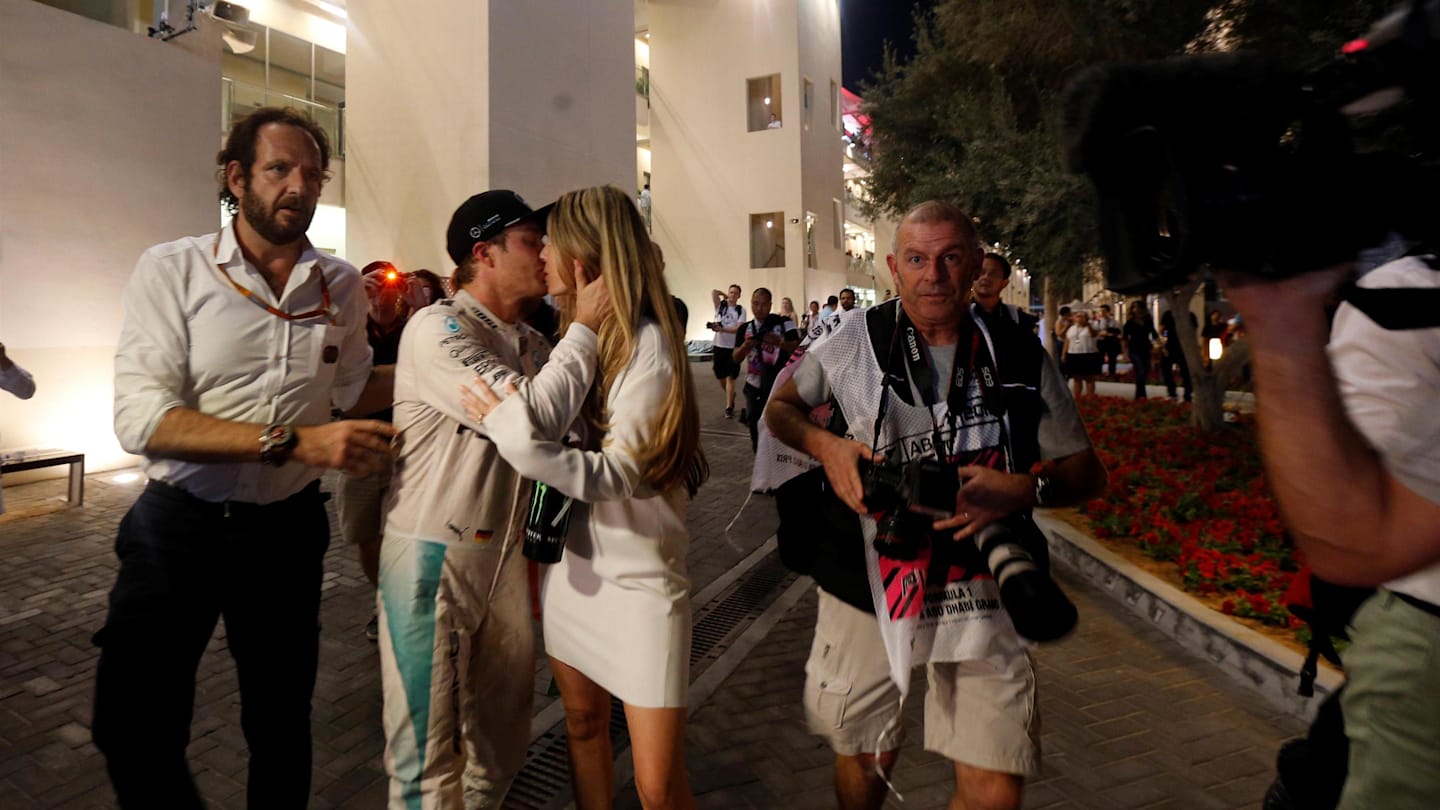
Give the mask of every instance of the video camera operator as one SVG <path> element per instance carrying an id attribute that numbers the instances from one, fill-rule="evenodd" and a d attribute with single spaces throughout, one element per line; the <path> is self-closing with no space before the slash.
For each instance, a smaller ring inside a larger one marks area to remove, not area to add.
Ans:
<path id="1" fill-rule="evenodd" d="M 924 746 L 955 762 L 955 806 L 1019 807 L 1023 777 L 1040 770 L 1034 670 L 1022 636 L 1037 640 L 1059 636 L 1074 626 L 1074 608 L 1045 575 L 1044 540 L 1028 517 L 1031 507 L 1074 504 L 1101 491 L 1107 479 L 1056 368 L 1032 332 L 1004 318 L 984 322 L 966 303 L 984 253 L 969 216 L 953 205 L 931 201 L 912 209 L 901 221 L 888 262 L 900 298 L 867 309 L 843 312 L 811 341 L 771 396 L 765 419 L 775 438 L 819 461 L 835 495 L 861 517 L 855 539 L 810 531 L 815 547 L 835 543 L 836 566 L 812 570 L 820 589 L 815 639 L 806 668 L 805 702 L 808 726 L 836 751 L 835 790 L 841 808 L 879 808 L 904 735 L 899 722 L 911 661 L 928 664 Z M 1044 615 L 1022 617 L 1012 609 L 1010 585 L 1043 580 Z M 811 410 L 830 401 L 849 419 L 850 439 L 811 422 Z M 888 470 L 904 476 L 908 507 L 880 480 Z M 917 629 L 922 615 L 934 628 L 933 639 Z M 1010 577 L 1009 563 L 1017 561 L 1026 573 Z M 871 512 L 883 510 L 879 531 Z"/>
<path id="2" fill-rule="evenodd" d="M 1351 752 L 1339 808 L 1440 808 L 1440 568 L 1440 420 L 1435 405 L 1440 383 L 1440 328 L 1386 330 L 1350 303 L 1342 303 L 1331 323 L 1326 314 L 1336 289 L 1355 272 L 1352 264 L 1275 281 L 1233 274 L 1222 279 L 1228 299 L 1241 311 L 1251 345 L 1258 421 L 1266 474 L 1293 537 L 1317 576 L 1343 585 L 1380 587 L 1353 615 L 1343 657 L 1347 679 L 1340 701 Z M 1409 256 L 1380 266 L 1358 280 L 1361 288 L 1440 289 L 1440 271 L 1433 257 Z"/>
<path id="3" fill-rule="evenodd" d="M 1343 662 L 1348 680 L 1339 695 L 1342 734 L 1324 706 L 1306 742 L 1313 751 L 1339 761 L 1335 767 L 1281 756 L 1281 777 L 1265 805 L 1416 810 L 1440 807 L 1440 497 L 1440 422 L 1435 405 L 1440 380 L 1440 211 L 1435 190 L 1440 168 L 1440 0 L 1412 0 L 1320 67 L 1301 73 L 1261 54 L 1234 53 L 1092 69 L 1075 80 L 1066 101 L 1069 164 L 1092 177 L 1098 194 L 1109 287 L 1132 295 L 1179 287 L 1201 266 L 1221 269 L 1220 280 L 1245 325 L 1251 356 L 1263 463 L 1286 525 L 1317 578 L 1341 585 L 1376 589 L 1349 617 Z M 1339 628 L 1349 607 L 1339 595 L 1323 606 L 1317 593 L 1314 611 Z M 1315 786 L 1349 761 L 1342 788 L 1320 797 Z M 1221 98 L 1230 114 L 1207 128 L 1194 125 Z M 1360 147 L 1357 136 L 1384 123 L 1386 137 Z M 1297 803 L 1296 789 L 1315 795 Z M 1292 785 L 1292 762 L 1303 765 Z"/>

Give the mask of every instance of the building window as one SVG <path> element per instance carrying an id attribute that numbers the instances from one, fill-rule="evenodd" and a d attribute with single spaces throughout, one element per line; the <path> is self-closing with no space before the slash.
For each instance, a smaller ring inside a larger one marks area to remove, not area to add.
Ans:
<path id="1" fill-rule="evenodd" d="M 645 99 L 648 107 L 650 100 L 650 69 L 646 66 L 637 66 L 636 71 L 636 92 Z"/>
<path id="2" fill-rule="evenodd" d="M 785 233 L 783 212 L 751 214 L 750 222 L 751 268 L 785 267 Z"/>
<path id="3" fill-rule="evenodd" d="M 807 131 L 811 129 L 813 123 L 814 101 L 814 85 L 812 81 L 804 77 L 802 87 L 802 122 L 803 128 Z"/>
<path id="4" fill-rule="evenodd" d="M 780 73 L 747 80 L 747 109 L 748 131 L 752 132 L 781 128 L 783 124 L 783 111 L 781 93 Z"/>
<path id="5" fill-rule="evenodd" d="M 806 267 L 813 269 L 819 269 L 815 232 L 817 218 L 815 214 L 807 211 L 805 217 Z"/>
<path id="6" fill-rule="evenodd" d="M 838 199 L 832 199 L 833 233 L 834 245 L 835 249 L 839 250 L 843 249 L 843 226 L 844 216 L 842 202 Z"/>
<path id="7" fill-rule="evenodd" d="M 830 111 L 833 127 L 838 131 L 843 132 L 843 125 L 841 111 L 839 92 L 839 87 L 836 81 L 832 79 L 830 82 Z"/>
<path id="8" fill-rule="evenodd" d="M 345 55 L 282 32 L 249 22 L 242 30 L 254 37 L 255 46 L 247 50 L 227 50 L 221 53 L 222 88 L 222 127 L 226 133 L 233 123 L 263 106 L 288 106 L 299 110 L 317 122 L 330 138 L 333 156 L 344 157 L 344 148 L 342 119 L 345 96 Z"/>

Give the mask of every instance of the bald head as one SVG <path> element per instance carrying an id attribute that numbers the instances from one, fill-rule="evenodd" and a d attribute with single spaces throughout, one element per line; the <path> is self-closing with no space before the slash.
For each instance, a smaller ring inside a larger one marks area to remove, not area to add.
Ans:
<path id="1" fill-rule="evenodd" d="M 929 200 L 921 203 L 911 208 L 902 218 L 896 230 L 892 235 L 891 254 L 897 253 L 900 245 L 901 231 L 906 225 L 924 225 L 946 223 L 952 223 L 961 229 L 961 233 L 971 239 L 978 242 L 978 235 L 975 230 L 971 217 L 960 208 L 952 203 L 936 200 Z"/>
<path id="2" fill-rule="evenodd" d="M 970 217 L 954 204 L 932 200 L 914 207 L 905 215 L 895 233 L 894 250 L 887 260 L 903 308 L 931 344 L 946 345 L 953 342 L 956 329 L 965 310 L 973 281 L 980 268 L 983 252 Z"/>

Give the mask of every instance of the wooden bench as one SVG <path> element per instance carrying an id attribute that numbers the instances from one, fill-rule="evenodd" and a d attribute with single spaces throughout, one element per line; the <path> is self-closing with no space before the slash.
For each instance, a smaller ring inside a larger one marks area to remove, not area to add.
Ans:
<path id="1" fill-rule="evenodd" d="M 0 460 L 0 474 L 20 472 L 65 464 L 69 465 L 68 501 L 75 506 L 83 506 L 84 490 L 84 453 L 75 451 L 52 449 L 12 451 Z"/>

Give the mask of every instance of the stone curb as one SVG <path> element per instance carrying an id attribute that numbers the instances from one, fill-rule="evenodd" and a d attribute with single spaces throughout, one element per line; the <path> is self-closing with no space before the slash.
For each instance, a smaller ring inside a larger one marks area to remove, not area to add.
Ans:
<path id="1" fill-rule="evenodd" d="M 1332 693 L 1344 680 L 1343 674 L 1321 662 L 1313 699 L 1295 694 L 1304 657 L 1274 640 L 1229 619 L 1180 590 L 1136 566 L 1064 521 L 1036 512 L 1036 521 L 1049 538 L 1051 558 L 1070 572 L 1089 581 L 1188 650 L 1206 658 L 1239 683 L 1253 689 L 1286 714 L 1308 722 L 1320 700 Z"/>

